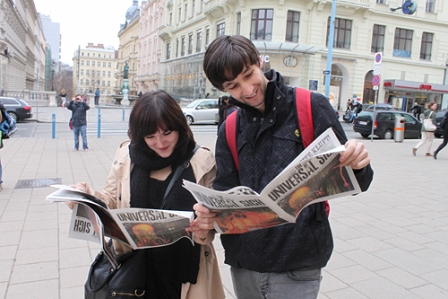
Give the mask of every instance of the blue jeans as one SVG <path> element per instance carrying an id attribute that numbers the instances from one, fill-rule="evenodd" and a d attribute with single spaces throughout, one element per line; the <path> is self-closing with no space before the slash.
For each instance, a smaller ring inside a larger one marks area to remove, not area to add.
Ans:
<path id="1" fill-rule="evenodd" d="M 74 140 L 74 147 L 77 151 L 79 148 L 79 134 L 81 133 L 82 140 L 83 144 L 83 148 L 84 150 L 88 149 L 87 143 L 86 130 L 86 125 L 82 126 L 73 126 Z"/>
<path id="2" fill-rule="evenodd" d="M 321 269 L 309 270 L 294 270 L 276 273 L 275 272 L 267 273 L 261 273 L 245 269 L 231 267 L 231 272 L 235 294 L 238 299 L 316 299 L 318 294 L 322 277 L 321 274 Z"/>

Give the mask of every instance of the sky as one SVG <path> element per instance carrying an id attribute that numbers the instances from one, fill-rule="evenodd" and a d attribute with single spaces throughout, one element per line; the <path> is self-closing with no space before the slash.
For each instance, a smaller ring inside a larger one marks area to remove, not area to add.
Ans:
<path id="1" fill-rule="evenodd" d="M 119 44 L 118 34 L 121 24 L 125 24 L 125 15 L 128 8 L 132 6 L 133 0 L 61 0 L 57 1 L 53 0 L 34 0 L 36 11 L 44 15 L 49 15 L 52 21 L 60 24 L 61 38 L 61 62 L 73 65 L 72 56 L 79 46 L 86 47 L 89 42 L 96 44 L 103 44 L 106 46 L 113 46 L 117 51 Z"/>

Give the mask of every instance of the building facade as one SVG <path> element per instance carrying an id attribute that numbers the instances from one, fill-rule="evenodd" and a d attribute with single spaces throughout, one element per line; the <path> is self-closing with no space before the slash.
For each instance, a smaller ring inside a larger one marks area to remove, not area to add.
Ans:
<path id="1" fill-rule="evenodd" d="M 44 32 L 45 37 L 51 51 L 52 68 L 55 72 L 59 72 L 59 64 L 61 56 L 61 41 L 60 24 L 51 20 L 50 16 L 46 15 L 39 14 Z"/>
<path id="2" fill-rule="evenodd" d="M 124 68 L 127 63 L 128 70 L 128 95 L 137 95 L 138 91 L 138 87 L 136 81 L 138 62 L 138 51 L 139 29 L 140 9 L 138 5 L 138 1 L 134 0 L 132 4 L 128 9 L 125 16 L 125 23 L 121 25 L 120 30 L 118 34 L 119 42 L 117 66 L 117 69 L 115 74 L 116 82 L 115 90 L 118 95 L 124 87 L 123 85 L 124 73 Z"/>
<path id="3" fill-rule="evenodd" d="M 241 1 L 215 0 L 167 0 L 165 7 L 165 25 L 158 31 L 163 43 L 160 86 L 174 96 L 198 98 L 209 92 L 214 97 L 221 95 L 208 81 L 202 73 L 203 56 L 208 44 L 218 36 L 239 34 L 250 38 L 259 50 L 266 70 L 272 68 L 283 74 L 288 84 L 326 93 L 324 72 L 327 70 L 328 42 L 332 1 L 323 0 Z M 443 37 L 448 27 L 448 6 L 440 0 L 418 1 L 417 11 L 412 15 L 403 14 L 402 10 L 390 11 L 403 5 L 403 0 L 338 0 L 335 14 L 333 48 L 331 63 L 329 100 L 336 109 L 344 110 L 347 100 L 356 97 L 364 103 L 387 102 L 395 104 L 398 108 L 406 110 L 416 102 L 421 104 L 434 100 L 443 106 L 447 105 L 441 96 L 448 91 L 446 83 L 448 44 Z M 379 52 L 381 56 L 380 73 L 376 67 L 375 57 Z"/>
<path id="4" fill-rule="evenodd" d="M 139 27 L 138 52 L 138 64 L 136 82 L 139 91 L 143 93 L 146 91 L 155 90 L 160 88 L 160 80 L 161 74 L 160 70 L 161 66 L 163 47 L 162 49 L 163 41 L 158 34 L 160 29 L 165 27 L 165 17 L 164 13 L 165 7 L 165 0 L 150 0 L 142 3 L 140 16 Z"/>
<path id="5" fill-rule="evenodd" d="M 74 52 L 73 61 L 73 84 L 75 93 L 80 93 L 89 94 L 90 98 L 98 87 L 101 93 L 100 102 L 102 104 L 110 103 L 113 101 L 112 96 L 114 93 L 115 79 L 114 75 L 116 68 L 116 52 L 113 47 L 106 47 L 102 44 L 93 45 L 93 43 L 89 43 L 85 48 L 80 48 Z M 93 100 L 89 103 L 92 104 Z"/>

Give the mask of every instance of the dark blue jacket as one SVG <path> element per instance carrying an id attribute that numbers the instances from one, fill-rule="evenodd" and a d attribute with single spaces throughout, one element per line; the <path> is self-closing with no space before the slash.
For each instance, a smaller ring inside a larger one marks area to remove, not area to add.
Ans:
<path id="1" fill-rule="evenodd" d="M 67 107 L 67 109 L 71 110 L 72 112 L 72 122 L 74 127 L 78 127 L 82 126 L 87 125 L 86 115 L 86 111 L 90 109 L 90 107 L 87 103 L 83 102 L 80 102 L 70 101 Z"/>
<path id="2" fill-rule="evenodd" d="M 265 97 L 265 112 L 263 116 L 255 109 L 230 98 L 229 102 L 240 107 L 237 146 L 241 171 L 237 171 L 225 137 L 225 124 L 220 127 L 216 148 L 217 176 L 214 182 L 214 188 L 218 190 L 226 190 L 240 185 L 247 186 L 259 192 L 303 151 L 302 138 L 296 136 L 297 118 L 294 112 L 294 97 L 293 88 L 285 85 L 283 77 L 272 69 L 264 75 L 269 79 Z M 238 235 L 220 235 L 225 252 L 225 263 L 230 265 L 260 272 L 277 272 L 295 269 L 314 269 L 324 267 L 330 258 L 333 247 L 332 234 L 323 203 L 319 203 L 306 207 L 298 217 L 295 224 L 288 224 Z M 345 144 L 347 138 L 327 98 L 320 94 L 312 93 L 312 114 L 316 138 L 328 128 L 332 127 L 341 143 Z M 362 190 L 367 190 L 373 177 L 373 172 L 370 166 L 355 172 Z"/>

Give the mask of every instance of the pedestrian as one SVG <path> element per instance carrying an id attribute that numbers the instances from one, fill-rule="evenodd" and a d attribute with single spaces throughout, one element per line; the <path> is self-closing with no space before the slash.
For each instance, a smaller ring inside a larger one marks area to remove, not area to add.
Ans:
<path id="1" fill-rule="evenodd" d="M 80 94 L 77 94 L 73 100 L 68 104 L 67 109 L 72 110 L 72 118 L 71 116 L 73 126 L 74 140 L 74 146 L 73 151 L 78 151 L 79 147 L 79 134 L 81 134 L 83 146 L 83 150 L 88 153 L 89 149 L 87 143 L 86 129 L 87 123 L 86 114 L 90 107 L 86 102 L 84 102 Z"/>
<path id="2" fill-rule="evenodd" d="M 62 89 L 60 95 L 59 95 L 61 99 L 61 106 L 64 107 L 65 107 L 66 103 L 66 99 L 67 95 L 65 89 Z"/>
<path id="3" fill-rule="evenodd" d="M 352 110 L 352 103 L 351 99 L 348 99 L 346 106 L 346 111 L 348 111 Z"/>
<path id="4" fill-rule="evenodd" d="M 224 121 L 227 117 L 229 115 L 234 111 L 237 109 L 234 105 L 229 103 L 228 100 L 229 97 L 227 96 L 223 96 L 219 99 L 218 103 L 219 105 L 218 113 L 219 117 L 218 126 L 218 131 L 219 133 L 219 129 Z"/>
<path id="5" fill-rule="evenodd" d="M 249 39 L 240 35 L 218 37 L 209 46 L 205 54 L 203 65 L 206 76 L 217 89 L 230 93 L 229 102 L 241 108 L 237 110 L 238 123 L 236 143 L 238 150 L 239 169 L 237 169 L 227 142 L 225 126 L 219 131 L 216 145 L 215 156 L 218 171 L 213 186 L 216 190 L 228 190 L 237 186 L 247 186 L 259 193 L 271 181 L 304 150 L 300 136 L 297 132 L 297 118 L 294 111 L 295 98 L 294 89 L 286 84 L 282 75 L 272 69 L 263 74 L 263 61 L 257 49 Z M 225 262 L 231 266 L 231 273 L 237 299 L 280 298 L 284 299 L 295 298 L 308 299 L 317 297 L 322 274 L 322 268 L 327 264 L 333 249 L 333 243 L 330 226 L 323 202 L 307 206 L 297 218 L 296 223 L 257 230 L 243 234 L 221 234 L 221 241 L 224 248 Z M 367 190 L 373 177 L 369 155 L 363 144 L 355 140 L 348 141 L 343 129 L 326 97 L 317 93 L 312 93 L 311 103 L 314 128 L 314 136 L 318 136 L 331 126 L 341 142 L 347 150 L 341 154 L 340 165 L 352 167 L 363 192 Z M 195 209 L 200 227 L 204 229 L 213 229 L 214 214 L 197 203 Z"/>
<path id="6" fill-rule="evenodd" d="M 431 154 L 431 147 L 433 142 L 434 136 L 434 131 L 427 130 L 423 124 L 422 129 L 422 138 L 421 140 L 412 150 L 413 155 L 416 156 L 417 150 L 421 147 L 426 143 L 427 143 L 427 145 L 426 156 L 433 156 L 433 154 Z M 436 120 L 435 122 L 436 115 L 437 103 L 435 102 L 430 102 L 427 106 L 427 110 L 426 108 L 423 114 L 425 120 L 426 119 L 431 119 L 433 124 L 436 125 Z"/>
<path id="7" fill-rule="evenodd" d="M 4 105 L 0 103 L 0 123 L 4 122 L 3 121 L 3 114 L 6 113 Z M 0 191 L 4 190 L 3 189 L 2 171 L 3 169 L 2 170 L 1 156 L 0 158 Z M 4 136 L 0 136 L 0 149 L 3 148 L 4 144 L 3 141 L 3 137 Z M 4 135 L 3 134 L 0 130 L 0 134 L 1 134 Z"/>
<path id="8" fill-rule="evenodd" d="M 100 90 L 98 87 L 95 92 L 94 99 L 94 105 L 97 106 L 99 105 L 100 94 Z"/>
<path id="9" fill-rule="evenodd" d="M 415 102 L 413 107 L 412 110 L 411 110 L 415 118 L 416 117 L 420 122 L 420 118 L 421 112 L 422 110 L 420 104 L 419 106 L 418 102 Z"/>
<path id="10" fill-rule="evenodd" d="M 99 192 L 92 189 L 85 183 L 78 183 L 75 188 L 99 197 L 112 209 L 133 207 L 172 210 L 193 211 L 193 206 L 196 202 L 191 193 L 182 187 L 184 180 L 189 180 L 210 188 L 217 172 L 213 154 L 208 148 L 202 147 L 197 148 L 194 136 L 179 105 L 172 97 L 162 90 L 147 92 L 137 100 L 130 115 L 128 133 L 130 140 L 122 143 L 117 150 L 104 190 Z M 156 248 L 145 249 L 146 259 L 146 278 L 145 298 L 190 299 L 221 299 L 225 297 L 219 273 L 219 268 L 212 242 L 215 233 L 200 229 L 195 221 L 190 228 L 194 233 L 194 246 L 188 239 L 183 238 L 173 244 Z M 164 198 L 164 194 L 177 166 L 191 158 L 189 165 L 174 182 L 171 192 Z M 113 247 L 117 254 L 130 252 L 131 248 L 114 240 Z"/>
<path id="11" fill-rule="evenodd" d="M 438 154 L 448 143 L 448 111 L 447 111 L 441 121 L 439 125 L 439 127 L 443 129 L 443 141 L 436 150 L 433 154 L 433 158 L 436 159 Z"/>
<path id="12" fill-rule="evenodd" d="M 210 93 L 207 93 L 205 97 L 205 99 L 211 98 L 210 97 Z"/>

